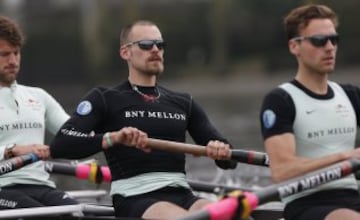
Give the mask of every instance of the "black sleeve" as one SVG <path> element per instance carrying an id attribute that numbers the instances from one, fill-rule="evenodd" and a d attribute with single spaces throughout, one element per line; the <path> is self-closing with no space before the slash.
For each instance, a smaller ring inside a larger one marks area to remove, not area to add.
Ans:
<path id="1" fill-rule="evenodd" d="M 58 158 L 77 159 L 87 157 L 99 152 L 102 150 L 102 142 L 103 134 L 94 134 L 94 131 L 103 118 L 105 110 L 106 109 L 103 97 L 100 89 L 93 89 L 79 103 L 76 110 L 68 121 L 63 125 L 50 144 L 50 150 L 52 158 Z"/>
<path id="2" fill-rule="evenodd" d="M 342 87 L 349 98 L 352 104 L 356 114 L 357 121 L 357 125 L 360 126 L 360 88 L 353 85 L 347 84 L 345 85 L 341 85 L 341 87 Z"/>
<path id="3" fill-rule="evenodd" d="M 260 113 L 260 117 L 261 129 L 264 140 L 271 136 L 289 132 L 293 133 L 293 124 L 295 117 L 296 112 L 295 108 L 294 103 L 290 95 L 284 90 L 280 88 L 276 88 L 272 91 L 267 95 L 266 95 L 263 101 Z"/>
<path id="4" fill-rule="evenodd" d="M 206 146 L 210 140 L 217 140 L 222 141 L 226 143 L 229 143 L 215 128 L 212 124 L 207 116 L 201 107 L 194 101 L 192 101 L 191 110 L 191 114 L 189 122 L 188 129 L 189 133 L 195 142 L 200 145 Z M 225 169 L 235 169 L 237 165 L 236 161 L 215 160 L 215 162 L 220 168 Z"/>

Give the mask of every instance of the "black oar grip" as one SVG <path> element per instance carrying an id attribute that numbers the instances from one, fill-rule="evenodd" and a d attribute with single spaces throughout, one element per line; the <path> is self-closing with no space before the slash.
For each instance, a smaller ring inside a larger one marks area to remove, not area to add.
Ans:
<path id="1" fill-rule="evenodd" d="M 33 153 L 29 154 L 20 156 L 14 157 L 10 159 L 0 162 L 0 175 L 16 170 L 28 164 L 30 164 L 39 160 L 39 158 L 34 154 Z"/>
<path id="2" fill-rule="evenodd" d="M 269 162 L 267 154 L 265 153 L 253 151 L 249 151 L 237 149 L 235 149 L 231 151 L 231 159 L 235 160 L 239 162 L 246 163 L 254 165 L 265 166 L 269 166 Z"/>

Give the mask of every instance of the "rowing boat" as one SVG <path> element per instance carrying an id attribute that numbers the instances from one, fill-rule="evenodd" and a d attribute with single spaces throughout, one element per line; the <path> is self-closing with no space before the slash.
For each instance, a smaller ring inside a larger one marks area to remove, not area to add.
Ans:
<path id="1" fill-rule="evenodd" d="M 114 217 L 114 210 L 110 204 L 97 204 L 98 200 L 108 196 L 108 192 L 104 190 L 78 190 L 76 191 L 67 191 L 68 194 L 79 201 L 85 199 L 88 203 L 81 203 L 77 205 L 49 206 L 51 207 L 24 208 L 0 211 L 0 219 L 16 219 L 20 220 L 33 219 L 46 220 L 44 219 L 61 220 L 101 220 L 113 219 L 120 220 L 138 220 L 139 218 L 118 217 Z M 282 218 L 282 211 L 283 207 L 281 203 L 270 203 L 259 207 L 253 212 L 250 219 L 257 220 L 277 220 Z M 88 204 L 92 200 L 95 204 Z"/>
<path id="2" fill-rule="evenodd" d="M 88 190 L 81 190 L 83 191 L 72 192 L 68 192 L 81 203 L 77 205 L 30 208 L 26 208 L 0 211 L 0 219 L 64 219 L 66 215 L 66 219 L 94 219 L 130 219 L 128 218 L 114 218 L 114 211 L 110 204 L 99 203 L 99 197 L 108 197 L 108 193 L 103 190 L 90 191 Z M 73 176 L 82 179 L 87 179 L 94 183 L 109 182 L 111 181 L 111 175 L 108 167 L 98 165 L 93 163 L 89 164 L 76 164 L 78 165 L 58 162 L 45 162 L 45 168 L 48 172 Z M 189 180 L 189 183 L 195 191 L 216 194 L 227 193 L 234 190 L 239 189 L 239 187 L 232 187 L 224 185 L 216 185 L 202 182 L 198 182 Z M 38 160 L 33 154 L 18 157 L 5 161 L 0 164 L 1 169 L 0 170 L 2 174 L 18 169 L 27 164 L 34 162 Z M 272 220 L 270 213 L 276 220 L 280 215 L 282 210 L 280 209 L 275 210 L 272 208 L 267 210 L 261 207 L 252 214 L 261 216 L 261 213 L 266 213 L 266 218 L 260 217 L 254 220 Z M 251 162 L 257 161 L 258 165 L 266 165 L 265 154 L 255 154 L 257 157 L 251 156 L 251 158 L 258 158 L 257 160 L 252 159 Z M 239 160 L 247 161 L 246 156 L 241 156 Z M 93 204 L 89 204 L 89 199 L 94 199 Z M 246 191 L 251 191 L 251 189 L 245 188 L 240 189 Z M 192 146 L 186 145 L 187 149 L 191 149 Z M 235 150 L 233 155 L 239 155 Z M 108 202 L 112 200 L 108 198 Z M 251 153 L 247 155 L 254 155 Z M 240 155 L 244 153 L 242 151 Z"/>

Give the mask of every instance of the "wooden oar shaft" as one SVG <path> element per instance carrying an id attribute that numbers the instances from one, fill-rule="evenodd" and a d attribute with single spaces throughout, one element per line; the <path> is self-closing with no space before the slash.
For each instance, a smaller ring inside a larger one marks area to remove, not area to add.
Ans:
<path id="1" fill-rule="evenodd" d="M 151 138 L 148 138 L 148 142 L 147 145 L 153 149 L 166 151 L 178 153 L 185 153 L 192 154 L 196 156 L 206 156 L 206 149 L 204 146 L 192 144 L 178 142 L 163 140 Z"/>
<path id="2" fill-rule="evenodd" d="M 156 139 L 154 138 L 149 138 L 147 145 L 153 149 L 160 150 L 177 153 L 186 153 L 191 154 L 197 156 L 207 156 L 206 151 L 206 147 L 201 145 L 192 144 L 172 141 Z M 242 150 L 236 149 L 232 149 L 229 156 L 228 160 L 232 159 L 233 160 L 244 163 L 263 166 L 268 166 L 268 159 L 266 153 L 253 151 Z"/>

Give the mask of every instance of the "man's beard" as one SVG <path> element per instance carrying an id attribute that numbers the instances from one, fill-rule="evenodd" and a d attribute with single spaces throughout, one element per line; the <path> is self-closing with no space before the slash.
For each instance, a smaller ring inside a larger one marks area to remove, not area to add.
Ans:
<path id="1" fill-rule="evenodd" d="M 162 70 L 160 71 L 161 70 L 157 71 L 153 71 L 149 70 L 147 71 L 143 71 L 143 73 L 149 76 L 158 76 L 162 74 L 164 72 Z"/>
<path id="2" fill-rule="evenodd" d="M 16 80 L 17 74 L 11 75 L 9 75 L 1 73 L 0 76 L 0 84 L 5 85 L 10 85 Z"/>
<path id="3" fill-rule="evenodd" d="M 148 76 L 158 76 L 162 74 L 164 70 L 164 66 L 162 65 L 158 65 L 157 67 L 156 65 L 156 69 L 154 66 L 150 67 L 148 66 L 144 68 L 138 68 L 138 71 L 143 73 Z"/>

